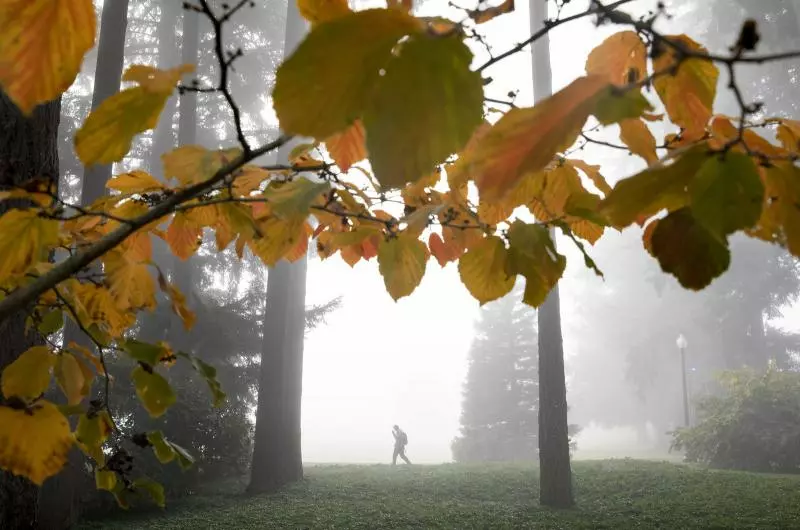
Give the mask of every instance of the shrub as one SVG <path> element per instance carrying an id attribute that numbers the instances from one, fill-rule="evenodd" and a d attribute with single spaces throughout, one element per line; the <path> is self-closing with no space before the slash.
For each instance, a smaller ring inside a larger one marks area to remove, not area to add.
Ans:
<path id="1" fill-rule="evenodd" d="M 719 378 L 722 391 L 719 395 L 706 397 L 697 402 L 699 423 L 692 427 L 679 429 L 673 433 L 672 449 L 683 450 L 687 461 L 707 464 L 713 467 L 741 470 L 794 473 L 800 471 L 800 373 L 779 370 L 772 364 L 766 372 L 761 373 L 748 369 L 725 372 Z"/>

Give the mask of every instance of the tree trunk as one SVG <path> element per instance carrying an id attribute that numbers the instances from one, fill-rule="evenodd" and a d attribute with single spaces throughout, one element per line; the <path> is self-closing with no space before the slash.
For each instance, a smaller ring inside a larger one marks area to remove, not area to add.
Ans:
<path id="1" fill-rule="evenodd" d="M 176 41 L 177 29 L 182 3 L 177 0 L 160 0 L 161 15 L 158 27 L 158 68 L 162 69 L 173 68 L 177 66 L 177 62 L 180 55 Z M 173 126 L 177 105 L 177 99 L 171 97 L 167 101 L 154 131 L 148 166 L 150 173 L 158 177 L 163 177 L 161 155 L 172 150 L 175 145 L 175 136 L 173 130 Z M 193 65 L 196 60 L 190 61 Z"/>
<path id="2" fill-rule="evenodd" d="M 189 145 L 196 143 L 196 130 L 197 94 L 193 92 L 187 92 L 180 96 L 179 112 L 178 146 Z M 196 64 L 198 59 L 199 37 L 199 19 L 197 11 L 184 9 L 183 14 L 182 45 L 181 52 L 183 64 Z"/>
<path id="3" fill-rule="evenodd" d="M 50 179 L 56 186 L 58 182 L 58 128 L 60 116 L 60 99 L 37 107 L 29 118 L 24 117 L 4 93 L 0 90 L 0 189 L 7 189 L 35 177 Z M 0 529 L 24 529 L 37 527 L 37 501 L 38 487 L 25 479 L 0 470 Z M 26 311 L 21 311 L 0 323 L 0 372 L 28 348 L 40 343 L 37 334 L 25 332 Z M 0 201 L 0 215 L 12 207 L 12 201 Z"/>
<path id="4" fill-rule="evenodd" d="M 103 101 L 119 91 L 123 64 L 127 18 L 128 0 L 105 0 L 101 17 L 100 32 L 92 104 L 93 110 Z M 83 469 L 85 458 L 80 451 L 73 449 L 70 453 L 67 465 L 61 474 L 45 483 L 40 492 L 39 499 L 39 524 L 42 529 L 58 529 L 71 527 L 77 519 L 81 500 L 82 486 L 86 479 Z M 89 205 L 106 194 L 105 184 L 111 176 L 112 166 L 108 164 L 85 168 L 81 186 L 81 204 Z M 94 347 L 91 342 L 71 319 L 66 319 L 64 330 L 64 343 L 75 342 L 90 348 Z"/>
<path id="5" fill-rule="evenodd" d="M 302 479 L 301 414 L 303 348 L 305 322 L 305 297 L 307 266 L 306 256 L 294 264 L 282 260 L 268 272 L 267 299 L 263 330 L 263 342 L 256 423 L 250 485 L 247 490 L 252 493 L 273 492 L 285 485 Z M 307 28 L 294 2 L 290 0 L 288 4 L 284 56 L 288 55 L 300 42 Z M 286 145 L 278 153 L 278 160 L 287 160 L 291 146 Z"/>
<path id="6" fill-rule="evenodd" d="M 538 311 L 539 405 L 540 503 L 547 506 L 564 508 L 573 506 L 574 502 L 572 487 L 567 412 L 566 388 L 560 315 L 559 289 L 556 285 Z M 549 37 L 545 35 L 533 44 L 532 51 L 534 101 L 539 102 L 552 94 L 552 74 L 550 62 Z M 532 33 L 542 28 L 547 17 L 547 0 L 531 0 L 530 4 Z M 550 233 L 555 244 L 555 232 L 551 229 Z"/>

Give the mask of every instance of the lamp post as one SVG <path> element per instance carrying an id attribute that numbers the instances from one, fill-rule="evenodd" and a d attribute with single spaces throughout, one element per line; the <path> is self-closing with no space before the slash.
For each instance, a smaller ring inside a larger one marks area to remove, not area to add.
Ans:
<path id="1" fill-rule="evenodd" d="M 683 400 L 684 422 L 685 427 L 690 427 L 689 403 L 687 385 L 686 365 L 685 358 L 685 353 L 687 345 L 687 341 L 683 334 L 680 334 L 676 340 L 676 344 L 680 351 Z"/>

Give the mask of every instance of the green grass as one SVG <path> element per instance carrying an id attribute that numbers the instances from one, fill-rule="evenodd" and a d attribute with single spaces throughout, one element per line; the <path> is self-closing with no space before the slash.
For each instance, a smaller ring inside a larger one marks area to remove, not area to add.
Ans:
<path id="1" fill-rule="evenodd" d="M 307 468 L 307 480 L 273 496 L 244 496 L 241 483 L 220 485 L 216 492 L 203 493 L 169 504 L 166 511 L 133 511 L 96 522 L 87 522 L 80 528 L 127 529 L 290 529 L 471 528 L 613 529 L 650 528 L 679 529 L 800 528 L 800 477 L 775 476 L 705 470 L 682 465 L 631 460 L 576 462 L 573 469 L 578 507 L 567 512 L 539 507 L 536 468 L 524 465 L 471 466 L 457 465 L 401 467 L 375 466 L 323 466 Z"/>

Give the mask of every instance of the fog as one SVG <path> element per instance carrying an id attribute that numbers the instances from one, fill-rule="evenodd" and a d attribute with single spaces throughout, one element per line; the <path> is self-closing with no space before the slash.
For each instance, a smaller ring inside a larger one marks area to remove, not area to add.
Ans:
<path id="1" fill-rule="evenodd" d="M 713 391 L 713 377 L 719 370 L 747 365 L 763 366 L 773 356 L 785 365 L 794 365 L 800 345 L 800 307 L 794 303 L 800 290 L 796 263 L 778 248 L 734 237 L 732 269 L 701 294 L 685 291 L 641 247 L 641 229 L 631 228 L 620 234 L 611 230 L 589 251 L 606 277 L 599 278 L 585 268 L 572 243 L 560 237 L 559 248 L 568 258 L 568 269 L 560 284 L 570 423 L 578 425 L 576 459 L 609 456 L 669 457 L 664 432 L 682 424 L 678 335 L 685 335 L 690 394 L 694 396 Z M 460 432 L 463 398 L 475 328 L 482 310 L 460 282 L 455 263 L 442 268 L 431 258 L 423 282 L 413 295 L 395 303 L 386 292 L 375 260 L 350 267 L 337 257 L 321 260 L 313 252 L 308 265 L 306 304 L 314 307 L 341 296 L 341 306 L 326 315 L 323 322 L 307 332 L 304 348 L 302 414 L 302 452 L 306 463 L 390 462 L 393 444 L 390 428 L 397 423 L 409 434 L 408 456 L 416 463 L 452 462 L 451 445 Z M 278 132 L 269 94 L 275 76 L 269 69 L 277 65 L 283 40 L 284 2 L 261 2 L 236 35 L 246 35 L 245 55 L 238 67 L 234 94 L 247 101 L 246 128 L 250 137 L 264 141 Z M 206 251 L 203 264 L 195 273 L 195 296 L 236 304 L 254 292 L 254 301 L 247 302 L 253 329 L 263 320 L 264 269 L 257 264 L 234 265 L 229 252 L 216 262 Z M 658 28 L 668 34 L 691 33 L 716 52 L 734 43 L 744 11 L 731 6 L 727 26 L 705 1 L 676 0 L 665 3 L 673 18 L 659 20 Z M 587 53 L 618 27 L 597 27 L 587 18 L 558 27 L 550 33 L 554 91 L 583 74 Z M 783 67 L 764 70 L 744 69 L 745 97 L 757 98 L 770 89 L 765 115 L 786 115 L 796 110 L 797 85 L 789 82 L 798 74 Z M 533 103 L 530 51 L 526 49 L 491 68 L 487 96 L 504 99 L 511 90 L 520 106 Z M 486 24 L 481 30 L 497 53 L 530 36 L 527 2 L 518 2 L 514 13 Z M 601 165 L 603 175 L 612 183 L 645 167 L 643 160 L 591 143 L 573 155 Z M 198 144 L 228 146 L 235 140 L 229 123 L 210 97 L 198 97 Z M 148 30 L 128 39 L 126 62 L 154 62 L 153 41 L 157 21 L 144 3 L 133 19 Z M 92 53 L 64 108 L 67 131 L 88 112 L 95 57 Z M 154 135 L 144 135 L 116 171 L 147 167 Z M 419 14 L 450 12 L 456 19 L 460 12 L 443 0 L 420 1 Z M 720 113 L 734 113 L 724 71 L 719 78 Z M 66 149 L 62 155 L 67 196 L 77 180 L 69 168 L 74 158 Z M 624 8 L 638 15 L 655 8 L 656 1 L 636 0 Z M 574 0 L 564 4 L 561 17 L 584 10 L 588 2 Z M 597 140 L 618 142 L 618 131 L 613 127 L 591 134 Z M 239 365 L 253 365 L 254 348 L 249 342 L 240 353 Z M 275 31 L 265 37 L 252 33 L 253 20 L 263 21 Z M 210 59 L 201 55 L 199 78 L 210 77 Z M 765 30 L 764 44 L 777 46 L 781 38 Z M 219 339 L 200 327 L 197 343 Z M 476 64 L 487 58 L 486 51 L 475 45 Z M 251 413 L 255 401 L 251 394 L 245 402 Z M 359 8 L 383 3 L 358 1 Z M 177 131 L 177 121 L 166 134 Z"/>

